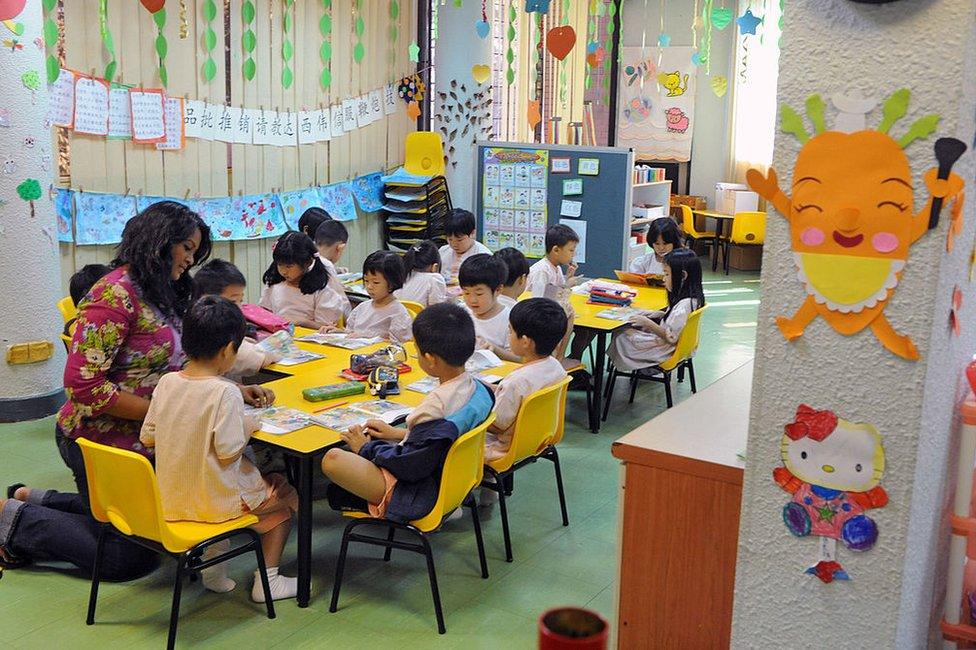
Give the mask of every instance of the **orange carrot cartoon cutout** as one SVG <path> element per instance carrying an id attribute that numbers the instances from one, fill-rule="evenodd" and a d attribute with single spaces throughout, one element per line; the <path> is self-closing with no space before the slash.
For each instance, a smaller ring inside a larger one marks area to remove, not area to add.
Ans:
<path id="1" fill-rule="evenodd" d="M 780 188 L 774 168 L 765 176 L 755 169 L 747 171 L 747 183 L 774 206 L 790 223 L 791 247 L 808 297 L 792 317 L 779 316 L 776 323 L 787 340 L 796 340 L 819 314 L 839 334 L 854 335 L 868 326 L 886 349 L 907 360 L 918 360 L 918 350 L 910 338 L 895 331 L 883 312 L 907 264 L 910 246 L 937 225 L 944 200 L 954 200 L 953 214 L 960 214 L 964 181 L 950 170 L 967 147 L 955 138 L 941 138 L 934 144 L 938 167 L 926 171 L 924 180 L 929 197 L 921 211 L 915 214 L 911 167 L 902 148 L 934 131 L 940 117 L 932 115 L 918 119 L 898 141 L 886 133 L 906 111 L 910 92 L 905 88 L 894 93 L 884 104 L 883 119 L 877 131 L 863 130 L 850 133 L 824 130 L 823 101 L 816 94 L 806 101 L 807 112 L 815 126 L 815 136 L 810 138 L 798 113 L 783 105 L 781 130 L 795 134 L 804 145 L 796 159 L 791 197 Z"/>

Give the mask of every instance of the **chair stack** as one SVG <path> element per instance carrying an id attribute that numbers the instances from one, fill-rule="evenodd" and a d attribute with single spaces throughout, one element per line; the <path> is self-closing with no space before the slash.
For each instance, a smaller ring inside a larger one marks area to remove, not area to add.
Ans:
<path id="1" fill-rule="evenodd" d="M 386 213 L 384 243 L 389 250 L 403 253 L 415 244 L 427 239 L 433 240 L 440 245 L 444 245 L 444 219 L 451 210 L 452 206 L 447 182 L 443 176 L 437 176 L 421 185 L 411 185 L 386 183 L 384 190 L 385 202 L 383 208 Z"/>

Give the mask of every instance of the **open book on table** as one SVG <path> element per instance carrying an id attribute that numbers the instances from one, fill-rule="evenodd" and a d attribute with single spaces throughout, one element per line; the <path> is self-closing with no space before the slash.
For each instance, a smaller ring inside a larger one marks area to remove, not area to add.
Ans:
<path id="1" fill-rule="evenodd" d="M 379 342 L 383 339 L 377 337 L 363 338 L 351 337 L 344 333 L 313 333 L 295 339 L 298 341 L 309 342 L 352 350 L 369 346 Z"/>
<path id="2" fill-rule="evenodd" d="M 245 414 L 259 419 L 262 432 L 274 435 L 280 435 L 291 432 L 309 425 L 309 415 L 305 412 L 285 407 L 271 407 L 261 408 L 245 406 Z"/>
<path id="3" fill-rule="evenodd" d="M 335 431 L 346 431 L 352 426 L 357 425 L 361 426 L 371 419 L 379 419 L 390 424 L 408 415 L 411 411 L 412 407 L 384 400 L 369 400 L 331 409 L 309 416 L 310 422 Z"/>

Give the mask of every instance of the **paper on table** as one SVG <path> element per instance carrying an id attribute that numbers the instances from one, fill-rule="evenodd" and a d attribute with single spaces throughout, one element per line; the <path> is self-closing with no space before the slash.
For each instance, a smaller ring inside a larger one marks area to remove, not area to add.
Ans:
<path id="1" fill-rule="evenodd" d="M 75 85 L 75 119 L 74 128 L 75 132 L 104 136 L 108 135 L 108 116 L 109 86 L 104 80 L 79 76 Z"/>
<path id="2" fill-rule="evenodd" d="M 467 372 L 474 373 L 491 368 L 497 367 L 503 365 L 501 359 L 490 350 L 480 349 L 475 351 L 465 364 L 465 368 Z"/>
<path id="3" fill-rule="evenodd" d="M 595 316 L 606 319 L 626 322 L 633 316 L 643 313 L 643 310 L 632 307 L 617 307 L 613 308 L 609 308 L 597 313 Z"/>
<path id="4" fill-rule="evenodd" d="M 73 72 L 65 69 L 61 69 L 57 80 L 49 86 L 49 118 L 52 125 L 72 128 L 74 122 L 75 76 Z"/>
<path id="5" fill-rule="evenodd" d="M 561 201 L 560 216 L 577 217 L 581 216 L 582 205 L 582 201 L 568 200 L 565 199 Z"/>
<path id="6" fill-rule="evenodd" d="M 331 137 L 334 138 L 340 137 L 345 134 L 343 114 L 343 107 L 338 104 L 331 106 L 330 111 Z"/>
<path id="7" fill-rule="evenodd" d="M 355 425 L 363 426 L 369 419 L 379 419 L 390 424 L 410 413 L 413 408 L 384 400 L 373 400 L 327 410 L 321 413 L 310 416 L 310 421 L 323 427 L 337 431 L 344 431 Z"/>
<path id="8" fill-rule="evenodd" d="M 165 102 L 165 121 L 166 137 L 164 141 L 156 144 L 157 150 L 179 150 L 183 148 L 185 144 L 184 132 L 183 105 L 184 99 L 180 97 L 166 97 Z"/>
<path id="9" fill-rule="evenodd" d="M 274 435 L 280 435 L 291 432 L 309 425 L 309 415 L 301 411 L 285 407 L 274 407 L 260 408 L 245 406 L 245 414 L 259 419 L 261 423 L 261 431 Z"/>
<path id="10" fill-rule="evenodd" d="M 166 136 L 163 100 L 163 91 L 159 89 L 133 89 L 129 91 L 131 104 L 133 141 L 137 143 L 152 144 L 164 141 Z"/>
<path id="11" fill-rule="evenodd" d="M 117 84 L 112 84 L 109 94 L 108 121 L 108 131 L 107 138 L 112 139 L 131 139 L 132 133 L 131 108 L 129 94 L 129 87 Z"/>
<path id="12" fill-rule="evenodd" d="M 332 333 L 328 334 L 314 333 L 294 339 L 298 341 L 309 342 L 352 350 L 361 348 L 378 343 L 382 340 L 380 337 L 364 338 L 352 338 L 342 333 Z"/>
<path id="13" fill-rule="evenodd" d="M 423 394 L 427 394 L 431 392 L 439 386 L 439 381 L 436 377 L 428 376 L 420 380 L 414 382 L 405 386 L 406 389 Z"/>
<path id="14" fill-rule="evenodd" d="M 560 219 L 559 223 L 570 227 L 575 231 L 579 238 L 579 242 L 576 248 L 574 260 L 577 263 L 585 263 L 586 259 L 587 222 L 582 220 L 568 219 Z"/>

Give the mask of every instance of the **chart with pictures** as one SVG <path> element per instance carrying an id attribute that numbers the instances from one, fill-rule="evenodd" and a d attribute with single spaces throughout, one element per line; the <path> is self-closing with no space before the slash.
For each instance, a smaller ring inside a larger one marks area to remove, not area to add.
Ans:
<path id="1" fill-rule="evenodd" d="M 547 226 L 547 191 L 549 152 L 545 150 L 528 150 L 501 148 L 486 148 L 484 152 L 484 183 L 483 194 L 484 242 L 492 251 L 511 246 L 525 252 L 527 257 L 542 257 L 545 252 L 544 238 Z"/>

